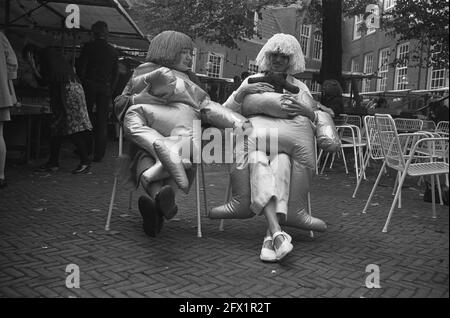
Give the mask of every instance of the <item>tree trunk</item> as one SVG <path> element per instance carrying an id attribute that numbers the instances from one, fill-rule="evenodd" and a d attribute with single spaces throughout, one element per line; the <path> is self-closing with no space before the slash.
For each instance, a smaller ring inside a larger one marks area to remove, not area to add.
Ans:
<path id="1" fill-rule="evenodd" d="M 320 73 L 320 81 L 322 82 L 329 79 L 336 79 L 343 87 L 342 78 L 342 5 L 341 0 L 322 0 L 323 12 L 322 34 L 323 36 L 323 48 L 322 61 Z"/>

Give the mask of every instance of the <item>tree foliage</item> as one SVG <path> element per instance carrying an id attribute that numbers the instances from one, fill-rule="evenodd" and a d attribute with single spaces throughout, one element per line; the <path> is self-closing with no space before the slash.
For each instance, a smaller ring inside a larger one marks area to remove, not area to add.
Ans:
<path id="1" fill-rule="evenodd" d="M 173 30 L 182 32 L 189 35 L 193 38 L 201 38 L 208 42 L 213 42 L 233 48 L 237 47 L 237 41 L 247 38 L 251 38 L 255 35 L 254 20 L 255 12 L 260 11 L 262 7 L 269 5 L 282 5 L 287 6 L 300 1 L 290 0 L 277 0 L 273 1 L 265 0 L 162 0 L 158 1 L 144 0 L 136 0 L 135 5 L 131 8 L 130 13 L 150 36 L 153 36 L 164 30 Z"/>
<path id="2" fill-rule="evenodd" d="M 250 38 L 256 35 L 254 25 L 254 13 L 259 11 L 266 5 L 277 5 L 286 6 L 295 4 L 298 8 L 307 7 L 307 18 L 308 23 L 320 25 L 324 16 L 322 0 L 133 0 L 135 5 L 130 9 L 130 13 L 148 35 L 153 36 L 164 30 L 175 30 L 183 32 L 194 38 L 201 38 L 208 42 L 214 42 L 228 47 L 235 48 L 239 40 Z M 381 28 L 399 41 L 417 40 L 418 46 L 410 48 L 410 62 L 416 62 L 416 65 L 432 65 L 436 67 L 448 67 L 449 61 L 449 53 L 448 38 L 449 34 L 448 21 L 449 10 L 448 1 L 444 0 L 397 0 L 394 8 L 381 14 Z M 382 1 L 374 0 L 344 0 L 342 4 L 343 14 L 350 17 L 365 13 L 367 4 L 378 4 L 382 10 Z M 436 53 L 431 56 L 428 51 Z M 440 51 L 435 50 L 439 47 Z"/>

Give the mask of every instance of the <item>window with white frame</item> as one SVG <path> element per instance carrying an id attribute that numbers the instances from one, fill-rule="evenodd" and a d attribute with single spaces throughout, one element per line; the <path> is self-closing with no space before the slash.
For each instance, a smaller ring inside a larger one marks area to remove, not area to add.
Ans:
<path id="1" fill-rule="evenodd" d="M 300 29 L 300 41 L 299 41 L 303 51 L 305 57 L 309 56 L 309 41 L 311 33 L 311 25 L 302 25 Z"/>
<path id="2" fill-rule="evenodd" d="M 351 63 L 351 72 L 360 72 L 360 65 L 358 59 L 360 58 L 356 57 L 354 58 L 352 58 Z"/>
<path id="3" fill-rule="evenodd" d="M 372 74 L 373 72 L 373 54 L 371 53 L 369 53 L 364 55 L 364 73 L 367 74 Z M 362 84 L 362 92 L 369 92 L 371 87 L 371 84 L 372 80 L 370 79 L 363 79 Z"/>
<path id="4" fill-rule="evenodd" d="M 259 72 L 259 68 L 258 65 L 257 65 L 255 60 L 250 60 L 249 63 L 248 68 L 248 72 L 251 74 L 255 74 Z"/>
<path id="5" fill-rule="evenodd" d="M 446 69 L 444 68 L 438 68 L 430 67 L 429 72 L 429 89 L 436 89 L 441 88 L 446 86 Z M 433 53 L 431 55 L 432 58 L 436 55 L 441 51 L 441 45 L 433 47 L 432 48 Z"/>
<path id="6" fill-rule="evenodd" d="M 378 73 L 377 87 L 377 91 L 385 91 L 387 86 L 387 79 L 389 68 L 389 61 L 390 49 L 386 48 L 379 51 Z"/>
<path id="7" fill-rule="evenodd" d="M 384 0 L 384 2 L 383 7 L 385 11 L 388 10 L 392 9 L 395 5 L 396 4 L 396 0 Z"/>
<path id="8" fill-rule="evenodd" d="M 216 53 L 212 52 L 209 52 L 208 57 L 207 63 L 206 74 L 208 76 L 217 78 L 222 77 L 223 71 L 223 66 L 224 56 L 221 54 Z"/>
<path id="9" fill-rule="evenodd" d="M 353 40 L 355 40 L 361 38 L 362 33 L 360 29 L 360 27 L 363 22 L 363 15 L 356 15 L 354 18 L 354 23 L 353 36 Z"/>
<path id="10" fill-rule="evenodd" d="M 192 54 L 192 64 L 191 68 L 192 72 L 196 73 L 196 69 L 198 50 L 197 48 L 194 48 Z"/>
<path id="11" fill-rule="evenodd" d="M 367 28 L 366 35 L 372 34 L 376 32 L 376 28 Z M 379 15 L 379 9 L 372 8 L 370 11 L 373 13 L 376 13 L 374 14 Z M 373 19 L 375 19 L 373 16 L 372 21 L 373 23 Z"/>
<path id="12" fill-rule="evenodd" d="M 259 21 L 259 17 L 258 12 L 255 11 L 254 16 L 254 33 L 256 34 L 258 33 Z"/>
<path id="13" fill-rule="evenodd" d="M 313 51 L 313 59 L 317 60 L 321 60 L 322 58 L 322 36 L 320 33 L 316 33 L 314 34 Z"/>
<path id="14" fill-rule="evenodd" d="M 403 43 L 397 47 L 397 58 L 400 62 L 401 63 L 397 65 L 395 73 L 395 88 L 396 90 L 400 90 L 407 89 L 408 85 L 408 69 L 409 47 L 409 43 Z"/>

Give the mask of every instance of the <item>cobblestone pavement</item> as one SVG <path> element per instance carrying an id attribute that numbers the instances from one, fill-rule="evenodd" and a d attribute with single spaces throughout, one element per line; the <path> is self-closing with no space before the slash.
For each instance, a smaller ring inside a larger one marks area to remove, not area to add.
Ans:
<path id="1" fill-rule="evenodd" d="M 7 297 L 296 297 L 366 297 L 449 297 L 449 212 L 446 206 L 437 206 L 437 219 L 431 219 L 431 204 L 423 201 L 417 181 L 408 178 L 403 190 L 403 207 L 395 211 L 388 234 L 381 232 L 392 198 L 393 178 L 385 177 L 367 214 L 360 214 L 376 176 L 378 166 L 372 166 L 357 198 L 350 198 L 356 181 L 353 174 L 346 175 L 339 161 L 331 172 L 328 168 L 323 175 L 315 177 L 312 195 L 313 214 L 325 220 L 329 227 L 328 231 L 310 238 L 308 232 L 286 228 L 293 238 L 294 250 L 281 264 L 266 264 L 259 261 L 259 253 L 265 231 L 265 221 L 261 216 L 246 220 L 226 220 L 224 232 L 218 231 L 219 221 L 202 218 L 203 238 L 196 238 L 195 193 L 178 196 L 180 211 L 174 220 L 167 223 L 158 238 L 149 238 L 144 234 L 136 202 L 141 190 L 133 193 L 132 210 L 128 212 L 129 192 L 119 185 L 110 232 L 106 232 L 104 228 L 113 180 L 112 172 L 118 142 L 111 142 L 105 162 L 94 164 L 90 175 L 72 176 L 69 171 L 77 164 L 69 146 L 64 148 L 61 170 L 55 173 L 36 173 L 33 168 L 43 160 L 27 165 L 7 165 L 9 186 L 0 191 L 0 297 Z M 226 169 L 222 166 L 206 166 L 206 184 L 209 206 L 222 204 L 227 181 Z M 71 263 L 80 267 L 80 289 L 66 288 L 66 267 Z M 371 264 L 379 265 L 381 288 L 368 289 L 365 283 L 370 274 L 365 268 Z"/>

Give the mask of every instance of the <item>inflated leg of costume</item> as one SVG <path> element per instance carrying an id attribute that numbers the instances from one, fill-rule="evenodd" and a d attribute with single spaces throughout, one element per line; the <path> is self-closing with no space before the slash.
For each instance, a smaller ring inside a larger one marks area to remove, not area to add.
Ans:
<path id="1" fill-rule="evenodd" d="M 125 115 L 124 122 L 125 132 L 130 140 L 156 158 L 159 158 L 164 167 L 173 177 L 179 188 L 186 192 L 189 190 L 189 182 L 181 159 L 180 151 L 189 147 L 189 152 L 192 153 L 192 126 L 194 120 L 199 120 L 198 114 L 189 106 L 182 104 L 169 105 L 139 104 L 130 107 Z M 178 156 L 180 160 L 171 160 Z"/>
<path id="2" fill-rule="evenodd" d="M 248 167 L 242 170 L 238 170 L 235 163 L 230 165 L 230 180 L 232 193 L 231 198 L 226 204 L 210 209 L 208 217 L 212 219 L 244 219 L 253 217 L 255 215 L 250 208 L 250 173 Z"/>

